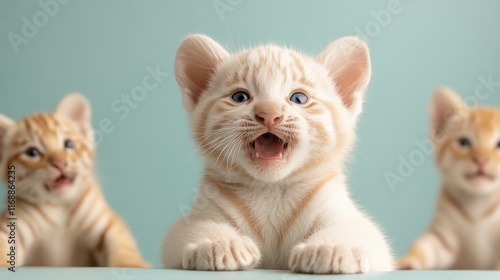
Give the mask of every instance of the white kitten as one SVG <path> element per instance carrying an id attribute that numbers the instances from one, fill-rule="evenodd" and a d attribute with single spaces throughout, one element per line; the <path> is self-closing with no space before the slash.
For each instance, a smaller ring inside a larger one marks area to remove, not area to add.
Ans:
<path id="1" fill-rule="evenodd" d="M 297 272 L 320 273 L 353 273 L 393 270 L 393 261 L 389 246 L 380 230 L 351 200 L 346 188 L 343 164 L 354 142 L 356 120 L 362 109 L 363 94 L 369 82 L 371 72 L 369 54 L 366 44 L 355 37 L 345 37 L 333 42 L 315 59 L 288 49 L 270 45 L 230 54 L 211 38 L 203 35 L 191 35 L 184 39 L 178 51 L 176 59 L 176 78 L 183 91 L 185 107 L 188 111 L 196 142 L 204 156 L 205 169 L 198 196 L 192 210 L 172 227 L 165 240 L 163 255 L 164 267 L 203 270 L 237 270 L 250 268 L 287 269 Z"/>

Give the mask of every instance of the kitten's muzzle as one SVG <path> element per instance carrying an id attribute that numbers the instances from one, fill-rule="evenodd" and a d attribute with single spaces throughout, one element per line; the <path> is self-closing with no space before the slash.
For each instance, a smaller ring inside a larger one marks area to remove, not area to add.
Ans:
<path id="1" fill-rule="evenodd" d="M 67 187 L 72 185 L 76 177 L 76 175 L 72 173 L 68 172 L 59 172 L 59 174 L 55 176 L 55 177 L 44 184 L 46 191 L 50 191 Z"/>
<path id="2" fill-rule="evenodd" d="M 494 176 L 489 174 L 481 168 L 479 168 L 476 172 L 469 174 L 467 174 L 465 175 L 467 180 L 473 180 L 484 179 L 489 181 L 493 181 L 495 178 Z"/>

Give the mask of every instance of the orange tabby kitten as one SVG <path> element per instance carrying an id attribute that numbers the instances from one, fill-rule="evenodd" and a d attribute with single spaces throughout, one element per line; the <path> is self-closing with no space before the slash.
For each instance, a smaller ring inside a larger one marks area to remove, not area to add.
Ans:
<path id="1" fill-rule="evenodd" d="M 439 88 L 431 101 L 432 135 L 435 145 L 436 161 L 443 178 L 442 188 L 437 204 L 435 216 L 428 231 L 414 243 L 408 254 L 399 261 L 399 268 L 406 269 L 486 269 L 500 268 L 500 110 L 486 107 L 467 108 L 458 95 L 446 88 Z"/>
<path id="2" fill-rule="evenodd" d="M 16 227 L 14 245 L 7 242 L 10 231 L 6 226 L 0 227 L 0 266 L 12 266 L 7 255 L 11 253 L 11 246 L 15 245 L 16 262 L 14 266 L 103 266 L 126 267 L 149 267 L 148 263 L 143 260 L 133 238 L 124 223 L 109 207 L 95 179 L 94 172 L 94 149 L 92 128 L 90 106 L 87 100 L 81 94 L 69 94 L 60 103 L 54 113 L 42 113 L 34 114 L 16 122 L 0 114 L 0 167 L 2 180 L 9 186 L 14 184 L 16 194 L 15 209 Z M 6 223 L 11 216 L 6 207 L 0 216 L 1 223 Z"/>

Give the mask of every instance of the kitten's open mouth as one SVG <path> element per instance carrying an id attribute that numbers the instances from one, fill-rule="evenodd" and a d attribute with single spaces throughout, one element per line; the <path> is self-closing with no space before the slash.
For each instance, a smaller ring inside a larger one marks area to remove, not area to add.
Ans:
<path id="1" fill-rule="evenodd" d="M 60 174 L 58 177 L 46 184 L 45 183 L 45 187 L 48 191 L 58 189 L 70 186 L 73 182 L 74 180 L 74 176 L 69 176 L 65 174 Z"/>
<path id="2" fill-rule="evenodd" d="M 288 146 L 290 146 L 286 142 L 274 134 L 272 133 L 264 133 L 248 144 L 249 150 L 252 160 L 276 162 L 279 161 L 285 161 L 288 155 L 289 150 Z"/>
<path id="3" fill-rule="evenodd" d="M 492 181 L 494 180 L 494 176 L 490 175 L 486 173 L 482 170 L 478 170 L 478 171 L 472 174 L 465 175 L 468 180 L 475 180 L 482 179 Z"/>

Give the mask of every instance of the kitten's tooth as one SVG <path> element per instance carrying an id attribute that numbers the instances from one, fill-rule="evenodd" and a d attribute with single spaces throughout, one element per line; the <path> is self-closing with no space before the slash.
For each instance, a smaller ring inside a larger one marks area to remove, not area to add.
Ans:
<path id="1" fill-rule="evenodd" d="M 281 152 L 279 155 L 280 160 L 283 156 L 283 154 Z"/>
<path id="2" fill-rule="evenodd" d="M 259 154 L 258 153 L 257 151 L 255 155 L 256 158 L 260 158 Z"/>

